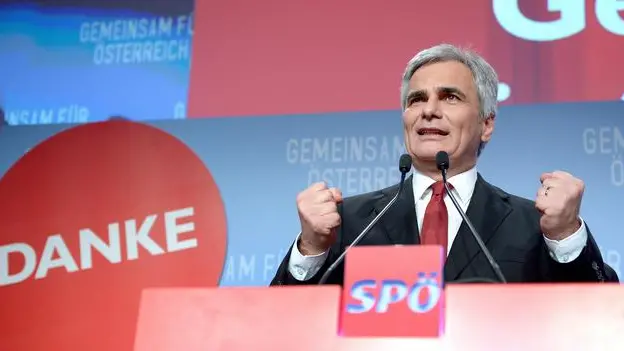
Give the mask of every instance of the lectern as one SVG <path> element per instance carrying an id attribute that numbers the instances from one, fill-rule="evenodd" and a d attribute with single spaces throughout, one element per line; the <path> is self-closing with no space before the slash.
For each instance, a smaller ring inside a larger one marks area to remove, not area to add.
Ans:
<path id="1" fill-rule="evenodd" d="M 135 351 L 219 351 L 291 350 L 295 351 L 440 350 L 508 350 L 624 350 L 624 287 L 618 284 L 447 284 L 443 292 L 443 310 L 439 335 L 418 337 L 348 336 L 341 334 L 341 322 L 347 310 L 345 294 L 352 294 L 346 279 L 344 291 L 338 286 L 290 286 L 243 288 L 161 288 L 147 289 L 142 293 L 135 343 Z M 405 310 L 410 302 L 400 290 L 395 287 L 385 305 L 351 311 L 357 313 L 372 313 L 367 318 L 368 323 L 376 323 L 373 314 L 378 314 L 383 322 L 388 324 L 388 312 Z M 392 322 L 408 331 L 410 317 L 401 311 Z M 356 261 L 347 260 L 346 275 Z M 413 313 L 430 313 L 436 309 L 421 310 L 415 309 Z M 375 297 L 375 290 L 369 290 L 366 295 Z M 398 276 L 388 276 L 387 280 L 396 281 Z M 370 276 L 372 281 L 379 281 L 378 277 Z"/>

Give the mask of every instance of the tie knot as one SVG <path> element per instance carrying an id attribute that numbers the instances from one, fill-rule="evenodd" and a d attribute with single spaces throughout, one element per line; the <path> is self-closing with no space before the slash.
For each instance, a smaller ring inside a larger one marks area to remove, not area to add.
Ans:
<path id="1" fill-rule="evenodd" d="M 432 186 L 433 196 L 439 196 L 444 195 L 445 190 L 444 183 L 441 181 L 436 181 Z"/>

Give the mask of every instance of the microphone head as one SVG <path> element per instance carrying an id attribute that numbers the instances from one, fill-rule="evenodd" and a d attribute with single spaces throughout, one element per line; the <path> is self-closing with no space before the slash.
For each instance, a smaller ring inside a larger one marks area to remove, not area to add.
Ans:
<path id="1" fill-rule="evenodd" d="M 444 151 L 439 151 L 436 155 L 436 160 L 437 168 L 440 170 L 447 170 L 450 166 L 450 162 L 448 153 Z"/>
<path id="2" fill-rule="evenodd" d="M 399 164 L 399 168 L 401 173 L 403 174 L 407 173 L 411 170 L 412 164 L 412 159 L 410 155 L 408 154 L 404 154 L 400 156 Z"/>

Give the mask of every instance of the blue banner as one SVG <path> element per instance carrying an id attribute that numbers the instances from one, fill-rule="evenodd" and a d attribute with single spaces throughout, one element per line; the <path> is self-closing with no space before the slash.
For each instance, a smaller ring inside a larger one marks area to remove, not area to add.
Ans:
<path id="1" fill-rule="evenodd" d="M 241 118 L 203 119 L 176 121 L 157 121 L 149 123 L 180 139 L 201 158 L 214 177 L 225 203 L 228 233 L 228 251 L 221 286 L 251 286 L 268 284 L 277 267 L 299 230 L 295 201 L 296 195 L 310 184 L 322 180 L 341 188 L 345 196 L 371 191 L 395 184 L 398 179 L 398 159 L 403 151 L 402 122 L 399 110 L 351 113 Z M 533 200 L 540 185 L 539 178 L 542 173 L 558 169 L 568 171 L 585 181 L 586 189 L 583 200 L 582 215 L 596 237 L 606 261 L 619 273 L 621 268 L 620 256 L 624 249 L 622 207 L 621 200 L 624 196 L 624 168 L 621 156 L 624 149 L 624 102 L 601 102 L 503 107 L 498 115 L 493 139 L 482 155 L 477 168 L 486 180 L 514 194 Z M 71 125 L 10 127 L 0 131 L 0 175 L 4 172 L 30 148 Z"/>
<path id="2" fill-rule="evenodd" d="M 0 6 L 0 106 L 4 108 L 8 124 L 24 124 L 81 123 L 104 120 L 116 115 L 126 116 L 134 120 L 185 118 L 190 65 L 194 2 L 190 0 L 171 1 L 92 1 L 63 0 L 51 2 L 19 1 L 7 2 Z"/>

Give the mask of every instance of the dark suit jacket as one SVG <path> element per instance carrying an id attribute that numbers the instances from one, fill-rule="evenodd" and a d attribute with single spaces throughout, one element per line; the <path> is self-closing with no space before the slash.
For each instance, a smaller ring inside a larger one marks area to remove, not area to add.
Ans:
<path id="1" fill-rule="evenodd" d="M 532 201 L 509 194 L 486 182 L 479 174 L 471 201 L 467 210 L 467 215 L 497 262 L 508 282 L 617 282 L 618 278 L 613 269 L 605 264 L 587 224 L 588 240 L 580 256 L 574 261 L 563 264 L 551 259 L 540 228 L 540 214 Z M 329 266 L 397 192 L 398 185 L 377 191 L 346 198 L 339 207 L 342 223 L 338 230 L 336 243 L 330 248 L 328 258 L 321 270 L 311 279 L 303 282 L 296 280 L 288 271 L 289 252 L 279 267 L 271 285 L 287 285 L 316 284 Z M 412 176 L 405 181 L 405 187 L 395 204 L 358 245 L 419 244 L 420 239 L 415 211 L 415 203 L 412 189 Z M 444 268 L 445 282 L 483 278 L 497 281 L 496 277 L 464 221 L 453 243 Z M 326 283 L 342 285 L 344 268 L 343 263 L 330 276 Z"/>

